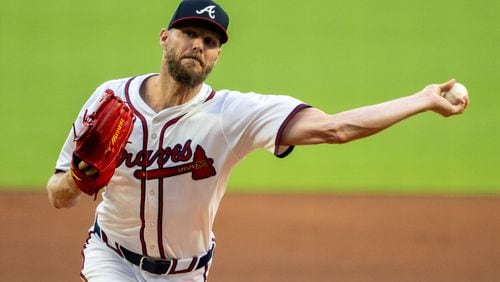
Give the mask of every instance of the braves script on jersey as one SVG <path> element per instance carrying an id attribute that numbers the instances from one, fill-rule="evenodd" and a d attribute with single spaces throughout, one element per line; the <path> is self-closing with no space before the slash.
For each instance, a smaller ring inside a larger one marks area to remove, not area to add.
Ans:
<path id="1" fill-rule="evenodd" d="M 279 146 L 280 133 L 293 115 L 307 106 L 290 96 L 264 95 L 223 90 L 216 92 L 205 84 L 197 95 L 185 104 L 166 109 L 156 114 L 140 97 L 139 90 L 144 80 L 156 74 L 142 76 L 106 82 L 97 89 L 85 105 L 75 123 L 77 130 L 81 127 L 84 111 L 94 107 L 106 89 L 110 89 L 127 102 L 136 115 L 133 131 L 115 173 L 103 194 L 103 200 L 97 208 L 97 216 L 101 229 L 105 230 L 110 242 L 116 242 L 130 250 L 145 255 L 162 258 L 185 258 L 197 256 L 209 250 L 212 239 L 212 225 L 221 199 L 225 191 L 229 174 L 238 162 L 256 148 L 264 148 L 279 156 L 287 155 L 293 148 Z M 72 130 L 57 161 L 57 169 L 65 171 L 69 170 L 71 155 L 74 149 Z"/>

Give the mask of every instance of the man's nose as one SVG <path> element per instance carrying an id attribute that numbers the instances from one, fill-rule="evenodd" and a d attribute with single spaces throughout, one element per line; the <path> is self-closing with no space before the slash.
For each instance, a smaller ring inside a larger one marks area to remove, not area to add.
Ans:
<path id="1" fill-rule="evenodd" d="M 192 42 L 192 48 L 193 50 L 201 53 L 202 51 L 203 53 L 203 39 L 200 37 L 196 37 L 198 38 L 194 38 Z"/>

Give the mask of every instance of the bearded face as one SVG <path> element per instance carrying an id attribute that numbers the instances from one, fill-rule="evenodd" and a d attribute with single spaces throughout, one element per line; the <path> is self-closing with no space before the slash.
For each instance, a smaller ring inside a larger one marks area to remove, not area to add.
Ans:
<path id="1" fill-rule="evenodd" d="M 198 85 L 203 82 L 211 71 L 213 67 L 215 62 L 204 62 L 200 55 L 195 53 L 180 55 L 178 55 L 174 47 L 169 47 L 166 51 L 166 56 L 167 68 L 172 78 L 185 87 L 192 88 Z"/>

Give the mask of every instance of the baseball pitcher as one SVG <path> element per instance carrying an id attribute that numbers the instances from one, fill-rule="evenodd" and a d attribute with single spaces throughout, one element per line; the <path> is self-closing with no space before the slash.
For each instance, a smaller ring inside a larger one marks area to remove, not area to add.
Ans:
<path id="1" fill-rule="evenodd" d="M 221 54 L 223 44 L 228 41 L 229 16 L 218 4 L 210 0 L 185 0 L 180 3 L 167 27 L 161 30 L 158 40 L 163 51 L 160 72 L 108 81 L 99 86 L 84 105 L 70 130 L 56 163 L 56 168 L 47 185 L 50 203 L 57 208 L 71 207 L 77 204 L 83 192 L 94 197 L 103 188 L 102 199 L 96 210 L 95 219 L 84 246 L 81 279 L 85 281 L 207 281 L 215 245 L 215 238 L 212 227 L 232 169 L 251 152 L 262 147 L 281 159 L 291 153 L 295 145 L 318 144 L 324 143 L 339 144 L 372 135 L 396 123 L 421 112 L 432 111 L 444 116 L 460 114 L 467 108 L 468 98 L 464 97 L 454 106 L 440 95 L 454 86 L 454 79 L 442 84 L 433 84 L 414 94 L 386 102 L 330 115 L 289 96 L 246 93 L 229 90 L 216 90 L 204 82 Z"/>

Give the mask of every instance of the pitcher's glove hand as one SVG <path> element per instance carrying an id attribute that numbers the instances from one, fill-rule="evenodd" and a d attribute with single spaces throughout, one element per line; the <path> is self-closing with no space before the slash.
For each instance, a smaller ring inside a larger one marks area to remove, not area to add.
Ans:
<path id="1" fill-rule="evenodd" d="M 107 89 L 104 94 L 95 112 L 88 115 L 86 111 L 83 118 L 83 126 L 80 132 L 75 137 L 76 148 L 73 154 L 71 165 L 71 174 L 78 187 L 85 193 L 96 197 L 99 190 L 108 184 L 115 170 L 121 154 L 133 129 L 134 117 L 133 111 L 120 98 L 116 96 L 112 90 Z"/>

